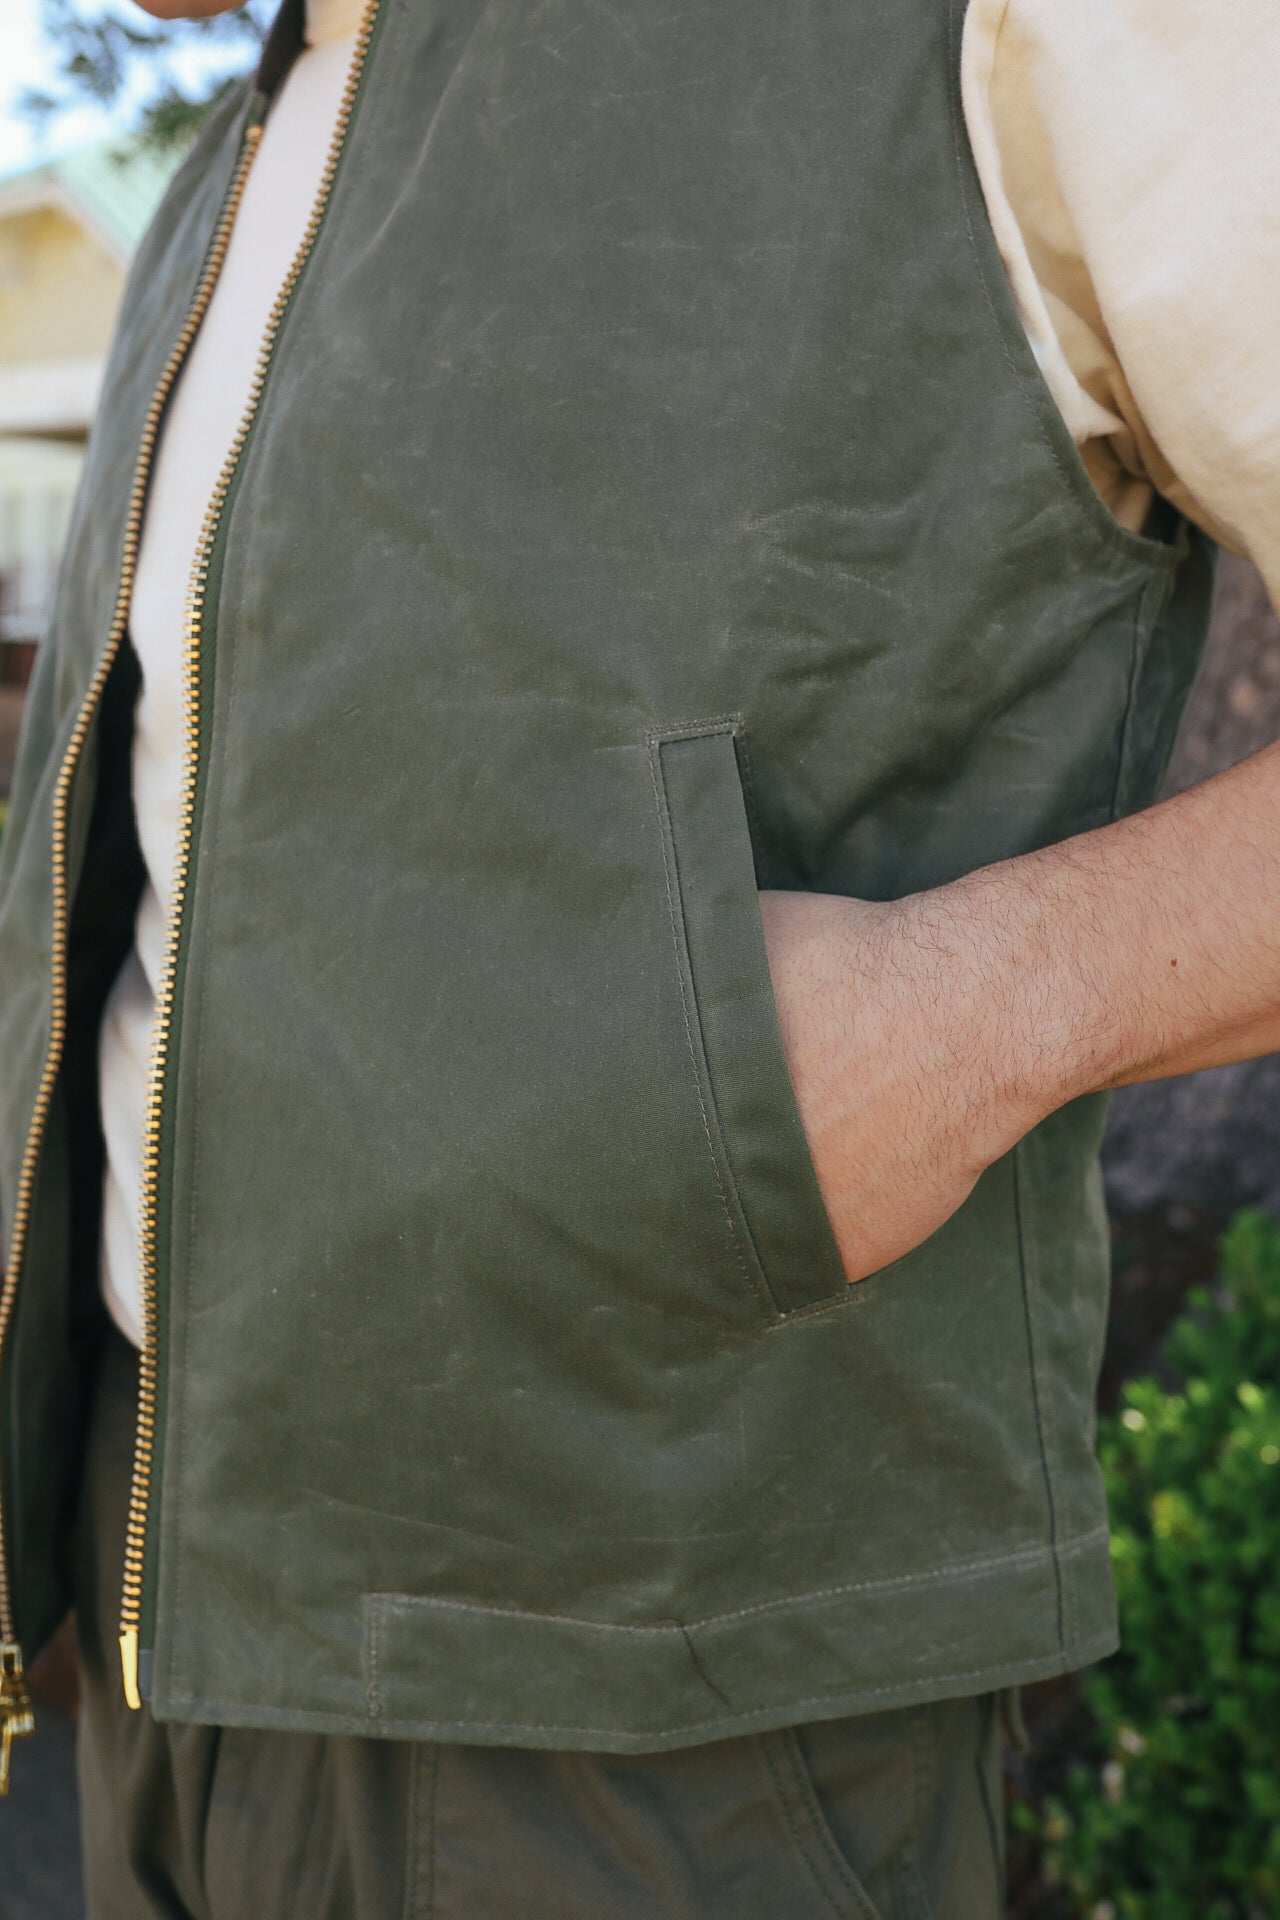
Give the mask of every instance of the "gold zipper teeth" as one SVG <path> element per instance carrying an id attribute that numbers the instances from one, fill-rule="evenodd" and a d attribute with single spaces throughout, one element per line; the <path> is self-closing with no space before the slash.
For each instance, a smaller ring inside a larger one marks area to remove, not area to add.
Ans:
<path id="1" fill-rule="evenodd" d="M 138 1400 L 133 1475 L 134 1484 L 125 1546 L 122 1585 L 122 1620 L 127 1613 L 136 1624 L 142 1592 L 142 1531 L 134 1526 L 134 1499 L 140 1474 L 147 1484 L 154 1450 L 157 1354 L 155 1289 L 143 1287 L 143 1338 L 139 1359 Z M 204 317 L 223 264 L 249 171 L 263 132 L 259 124 L 248 131 L 246 148 L 232 181 L 193 307 L 179 344 L 178 365 L 184 359 Z M 157 1153 L 159 1118 L 152 1099 L 156 1075 L 156 1032 L 154 1028 L 144 1116 L 143 1163 L 144 1197 L 148 1165 L 153 1165 Z M 154 1219 L 144 1204 L 140 1226 L 140 1255 L 144 1274 L 154 1263 Z M 178 845 L 180 856 L 184 845 L 186 798 L 184 774 Z M 136 1673 L 126 1682 L 131 1704 L 137 1704 Z M 166 949 L 159 999 L 166 991 L 169 957 Z M 186 730 L 186 681 L 190 668 L 184 662 L 184 737 Z"/>
<path id="2" fill-rule="evenodd" d="M 192 306 L 164 368 L 145 417 L 124 531 L 120 581 L 107 642 L 77 715 L 59 773 L 53 797 L 52 863 L 54 886 L 51 949 L 51 1005 L 49 1041 L 23 1157 L 15 1199 L 8 1268 L 0 1293 L 0 1353 L 10 1326 L 29 1225 L 36 1167 L 63 1053 L 66 1031 L 66 947 L 69 913 L 66 874 L 67 801 L 80 754 L 125 633 L 139 549 L 146 490 L 163 411 L 178 372 L 202 319 L 225 251 L 235 210 L 262 129 L 256 126 L 246 130 L 244 146 Z M 0 1640 L 16 1644 L 3 1506 L 0 1501 Z"/>
<path id="3" fill-rule="evenodd" d="M 131 1706 L 139 1706 L 137 1679 L 138 1636 L 143 1590 L 145 1538 L 156 1427 L 157 1367 L 157 1198 L 162 1096 L 172 1024 L 176 969 L 194 833 L 198 749 L 201 629 L 211 560 L 221 515 L 258 412 L 280 328 L 323 221 L 341 157 L 381 0 L 367 0 L 316 197 L 298 248 L 268 316 L 246 403 L 204 518 L 189 581 L 184 620 L 183 703 L 183 763 L 177 844 L 163 959 L 157 993 L 145 1112 L 140 1211 L 140 1254 L 143 1300 L 143 1340 L 139 1376 L 138 1425 L 126 1536 L 120 1643 L 126 1696 Z M 238 190 L 231 204 L 215 270 L 221 265 L 239 197 Z"/>

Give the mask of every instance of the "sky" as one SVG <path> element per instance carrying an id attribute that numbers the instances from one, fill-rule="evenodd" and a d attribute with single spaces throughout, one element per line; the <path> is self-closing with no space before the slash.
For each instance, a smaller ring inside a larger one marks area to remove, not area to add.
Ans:
<path id="1" fill-rule="evenodd" d="M 17 121 L 13 111 L 13 99 L 26 86 L 40 84 L 46 72 L 46 62 L 42 57 L 36 23 L 36 0 L 3 0 L 0 10 L 0 173 L 8 172 L 23 164 L 43 157 L 27 128 Z"/>
<path id="2" fill-rule="evenodd" d="M 13 104 L 25 88 L 48 83 L 52 61 L 39 33 L 40 0 L 0 0 L 0 176 L 70 149 L 124 130 L 130 125 L 131 109 L 127 102 L 107 112 L 87 104 L 56 116 L 45 130 L 37 131 L 17 117 Z M 193 51 L 184 63 L 183 77 L 190 81 L 205 61 L 225 68 L 225 56 Z"/>

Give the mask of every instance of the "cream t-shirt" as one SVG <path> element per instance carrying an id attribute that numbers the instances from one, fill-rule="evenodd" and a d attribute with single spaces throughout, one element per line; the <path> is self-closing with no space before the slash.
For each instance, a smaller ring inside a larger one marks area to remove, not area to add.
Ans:
<path id="1" fill-rule="evenodd" d="M 1280 88 L 1280 7 L 1275 0 L 1237 0 L 1225 7 L 1194 0 L 970 0 L 963 42 L 963 108 L 992 224 L 1039 365 L 1103 497 L 1127 526 L 1140 527 L 1153 488 L 1259 567 L 1274 603 L 1280 605 L 1280 137 L 1275 104 Z"/>
<path id="2" fill-rule="evenodd" d="M 1228 10 L 1196 0 L 970 0 L 961 55 L 964 114 L 994 231 L 1037 362 L 1104 500 L 1125 525 L 1140 529 L 1157 489 L 1217 536 L 1254 559 L 1280 605 L 1280 141 L 1272 124 L 1280 70 L 1280 7 L 1272 0 L 1239 0 Z M 147 1066 L 176 847 L 181 769 L 181 671 L 186 589 L 204 516 L 245 405 L 268 314 L 298 246 L 321 177 L 363 9 L 361 0 L 308 0 L 308 40 L 267 120 L 215 293 L 170 405 L 152 476 L 132 607 L 131 634 L 143 670 L 133 750 L 134 797 L 147 877 L 133 948 L 109 1000 L 100 1036 L 101 1100 L 106 1149 L 102 1268 L 105 1299 L 118 1325 L 136 1343 L 142 1339 L 138 1229 Z"/>

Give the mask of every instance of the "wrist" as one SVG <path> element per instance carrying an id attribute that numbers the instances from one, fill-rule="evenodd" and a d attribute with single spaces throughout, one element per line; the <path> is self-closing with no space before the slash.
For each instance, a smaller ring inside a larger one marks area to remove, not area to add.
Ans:
<path id="1" fill-rule="evenodd" d="M 947 1108 L 958 1154 L 970 1165 L 974 1176 L 999 1159 L 1056 1104 L 1044 1048 L 1035 1043 L 1035 1020 L 1028 1015 L 1026 992 L 1017 985 L 1018 952 L 1030 943 L 1009 920 L 1009 901 L 982 876 L 972 875 L 942 887 L 903 898 L 888 908 L 894 974 L 903 983 L 901 1018 Z"/>
<path id="2" fill-rule="evenodd" d="M 1047 1115 L 1078 1096 L 1108 1083 L 1109 1060 L 1105 1013 L 1093 970 L 1083 962 L 1057 875 L 1032 855 L 981 869 L 950 884 L 899 903 L 914 946 L 929 953 L 933 1002 L 943 1019 L 956 1082 L 966 1090 L 960 1104 L 976 1155 L 985 1166 L 1000 1157 Z"/>
<path id="3" fill-rule="evenodd" d="M 1009 1106 L 1026 1130 L 1073 1099 L 1120 1084 L 1133 1064 L 1135 1050 L 1148 1044 L 1160 1017 L 1153 1003 L 1136 1003 L 1137 976 L 1122 961 L 1136 934 L 1142 947 L 1143 904 L 1132 889 L 1119 893 L 1094 836 L 1083 836 L 969 875 L 973 908 L 995 931 L 987 958 L 1008 1032 L 1008 1050 L 1003 1077 Z"/>

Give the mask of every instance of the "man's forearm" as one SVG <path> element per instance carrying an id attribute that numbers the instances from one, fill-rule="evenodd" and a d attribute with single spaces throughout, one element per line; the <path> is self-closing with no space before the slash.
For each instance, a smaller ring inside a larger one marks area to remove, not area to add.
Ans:
<path id="1" fill-rule="evenodd" d="M 976 1016 L 1003 1051 L 1012 1113 L 1039 1117 L 1079 1093 L 1200 1069 L 1280 1049 L 1280 751 L 1277 744 L 1196 788 L 1123 821 L 979 872 L 904 905 L 931 938 L 954 949 Z M 1000 1072 L 998 1052 L 988 1066 Z"/>
<path id="2" fill-rule="evenodd" d="M 761 902 L 782 1035 L 815 1167 L 850 1280 L 861 1278 L 923 1241 L 961 1204 L 983 1172 L 1051 1111 L 1086 1093 L 1280 1050 L 1280 750 L 1277 745 L 1200 787 L 1124 821 L 971 873 L 948 885 L 885 904 L 820 894 L 764 893 Z"/>

